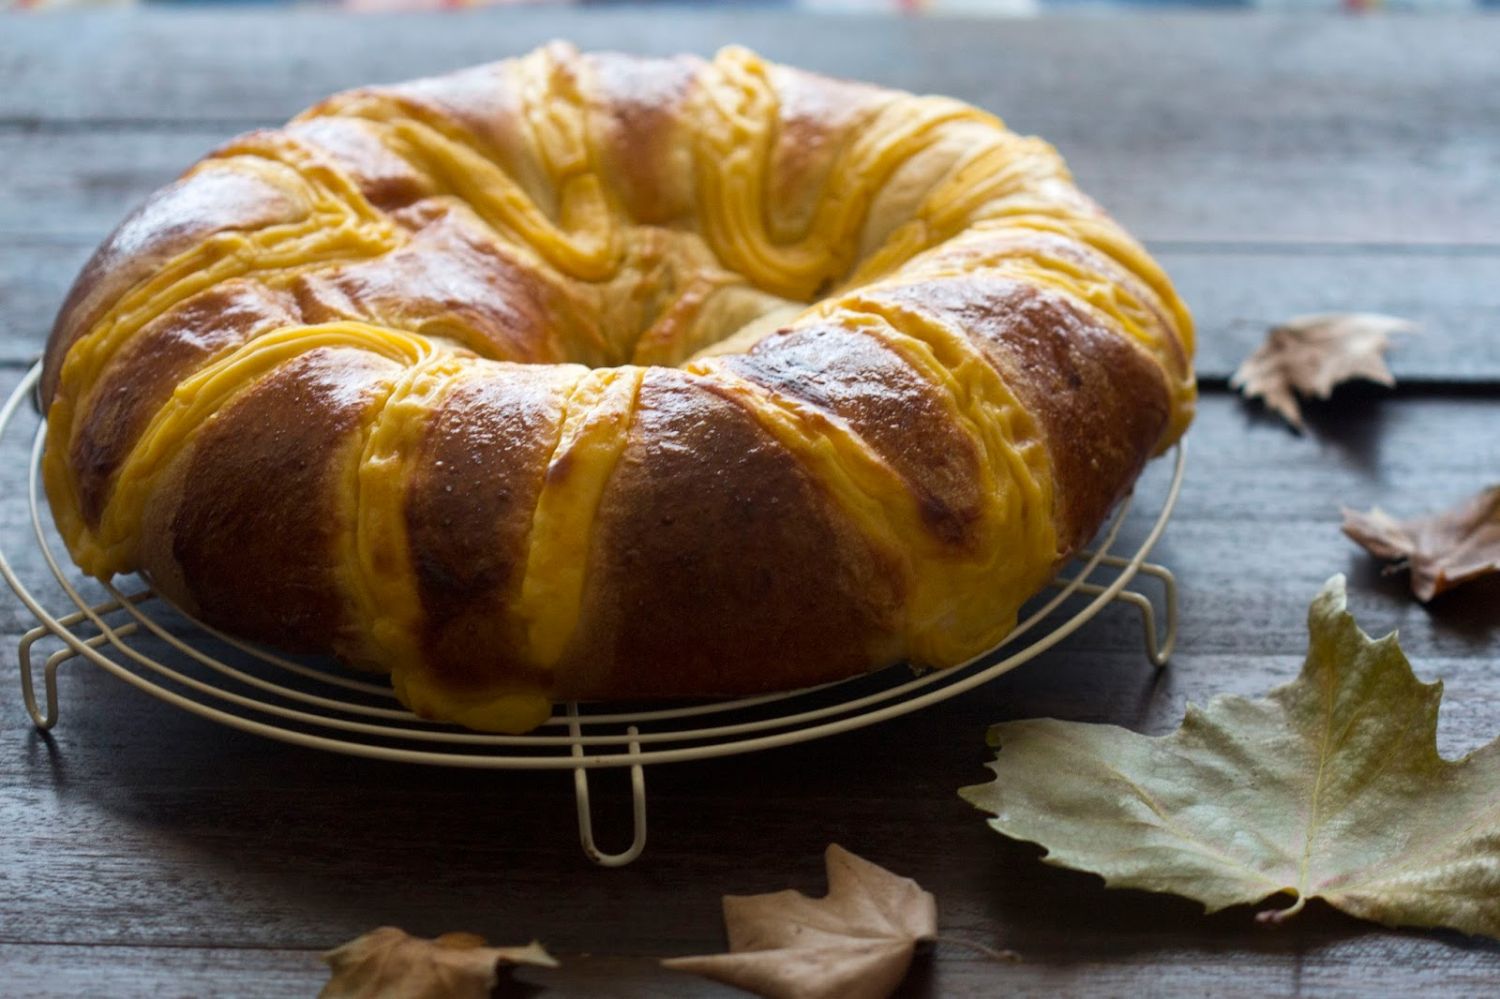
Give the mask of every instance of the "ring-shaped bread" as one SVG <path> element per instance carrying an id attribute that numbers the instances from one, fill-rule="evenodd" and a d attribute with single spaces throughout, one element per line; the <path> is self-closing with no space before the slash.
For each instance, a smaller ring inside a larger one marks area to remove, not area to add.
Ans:
<path id="1" fill-rule="evenodd" d="M 822 78 L 727 48 L 712 61 L 583 54 L 556 44 L 523 57 L 433 79 L 338 94 L 276 130 L 246 134 L 211 154 L 128 218 L 87 264 L 61 312 L 45 355 L 46 487 L 62 535 L 81 568 L 101 578 L 137 571 L 170 600 L 230 633 L 390 672 L 398 695 L 417 713 L 491 731 L 526 731 L 547 716 L 550 700 L 719 696 L 810 686 L 901 661 L 949 666 L 992 646 L 1013 626 L 1018 609 L 1095 531 L 1150 457 L 1179 438 L 1194 409 L 1191 320 L 1155 262 L 1075 187 L 1056 151 L 964 103 Z"/>

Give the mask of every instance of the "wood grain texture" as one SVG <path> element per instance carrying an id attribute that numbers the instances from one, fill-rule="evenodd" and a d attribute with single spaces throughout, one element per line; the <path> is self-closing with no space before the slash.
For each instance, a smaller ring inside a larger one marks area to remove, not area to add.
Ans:
<path id="1" fill-rule="evenodd" d="M 127 122 L 155 131 L 205 123 L 215 135 L 280 121 L 334 89 L 442 71 L 516 54 L 552 38 L 643 53 L 710 52 L 729 41 L 748 44 L 774 60 L 912 90 L 947 93 L 998 112 L 1015 128 L 1047 136 L 1068 156 L 1081 184 L 1146 239 L 1228 239 L 1495 245 L 1500 225 L 1500 171 L 1496 171 L 1494 95 L 1500 88 L 1500 22 L 1482 19 L 1376 19 L 1358 22 L 1233 16 L 1016 22 L 831 20 L 780 14 L 542 10 L 431 18 L 347 19 L 303 10 L 291 19 L 252 14 L 65 17 L 13 22 L 0 64 L 0 122 L 21 136 L 63 130 L 84 143 Z M 121 152 L 92 162 L 134 169 L 139 155 Z"/>
<path id="2" fill-rule="evenodd" d="M 1331 102 L 1326 107 L 1420 127 L 1415 112 L 1440 111 L 1442 128 L 1456 130 L 1486 118 L 1484 85 L 1494 85 L 1500 72 L 1483 42 L 1497 27 L 1483 18 L 1337 20 L 1238 14 L 996 21 L 949 18 L 905 21 L 758 11 L 661 12 L 626 9 L 481 12 L 440 18 L 409 16 L 354 18 L 312 10 L 272 16 L 255 12 L 131 12 L 36 19 L 8 24 L 14 41 L 0 64 L 0 119 L 28 123 L 135 119 L 255 120 L 285 113 L 284 100 L 301 106 L 333 89 L 387 77 L 397 62 L 401 73 L 424 74 L 523 51 L 561 36 L 586 47 L 668 54 L 685 51 L 706 55 L 728 43 L 746 44 L 774 60 L 913 90 L 939 90 L 981 100 L 980 88 L 1027 98 L 1035 113 L 1068 118 L 1058 92 L 1106 76 L 1120 83 L 1117 107 L 1162 101 L 1193 111 L 1176 122 L 1182 135 L 1233 129 L 1233 122 L 1295 113 L 1312 119 L 1311 98 Z M 1310 89 L 1243 93 L 1244 83 L 1307 81 Z M 1137 130 L 1102 105 L 1081 111 L 1112 120 L 1116 136 Z M 235 64 L 260 72 L 255 91 L 239 90 Z M 352 44 L 364 38 L 407 41 L 399 50 Z M 1223 105 L 1212 122 L 1198 110 L 1215 99 Z M 1388 98 L 1388 108 L 1365 107 L 1367 95 Z M 1155 60 L 1148 74 L 1129 56 Z"/>
<path id="3" fill-rule="evenodd" d="M 1187 486 L 1158 558 L 1175 568 L 1184 593 L 1179 653 L 1160 675 L 1145 664 L 1134 614 L 1114 607 L 1040 660 L 960 699 L 871 729 L 799 748 L 649 771 L 651 841 L 643 860 L 617 872 L 595 868 L 579 852 L 567 775 L 465 773 L 343 759 L 224 730 L 152 699 L 86 664 L 64 667 L 62 721 L 50 739 L 33 733 L 11 678 L 0 677 L 0 979 L 4 995 L 204 995 L 312 995 L 324 976 L 315 953 L 386 921 L 423 934 L 468 928 L 503 944 L 539 937 L 566 961 L 560 972 L 526 971 L 519 977 L 556 995 L 728 996 L 722 987 L 658 970 L 654 958 L 720 948 L 719 893 L 822 888 L 822 847 L 834 840 L 931 888 L 945 934 L 1022 951 L 1024 964 L 998 967 L 947 944 L 920 961 L 903 994 L 1479 995 L 1500 983 L 1500 945 L 1449 934 L 1380 931 L 1315 905 L 1294 924 L 1268 932 L 1243 907 L 1208 918 L 1184 900 L 1103 889 L 1095 878 L 1042 865 L 1036 848 L 1000 839 L 954 790 L 985 778 L 987 723 L 1037 715 L 1110 722 L 1158 734 L 1177 725 L 1186 704 L 1226 692 L 1256 695 L 1294 676 L 1304 649 L 1306 604 L 1330 573 L 1349 573 L 1351 609 L 1372 634 L 1398 628 L 1420 675 L 1446 681 L 1439 746 L 1453 756 L 1500 734 L 1500 584 L 1478 584 L 1421 607 L 1338 532 L 1340 502 L 1410 515 L 1454 501 L 1500 477 L 1500 206 L 1500 118 L 1493 114 L 1500 22 L 1485 19 L 1320 21 L 1201 18 L 974 23 L 794 20 L 780 14 L 686 14 L 675 11 L 345 21 L 320 14 L 66 17 L 7 21 L 0 55 L 0 390 L 14 386 L 81 259 L 128 207 L 218 141 L 250 125 L 275 122 L 338 86 L 438 71 L 523 50 L 551 36 L 639 51 L 707 51 L 734 39 L 807 67 L 973 99 L 1058 142 L 1086 186 L 1149 240 L 1199 315 L 1204 376 L 1222 380 L 1271 322 L 1295 312 L 1360 307 L 1411 316 L 1428 330 L 1392 353 L 1398 392 L 1353 387 L 1310 409 L 1304 438 L 1211 385 L 1190 438 Z M 0 543 L 28 582 L 44 579 L 22 495 L 8 476 L 0 488 Z M 628 820 L 623 775 L 595 778 L 602 846 L 615 848 Z M 0 644 L 9 649 L 32 621 L 18 601 L 0 597 Z M 0 468 L 24 460 L 30 437 L 13 433 L 0 444 Z"/>

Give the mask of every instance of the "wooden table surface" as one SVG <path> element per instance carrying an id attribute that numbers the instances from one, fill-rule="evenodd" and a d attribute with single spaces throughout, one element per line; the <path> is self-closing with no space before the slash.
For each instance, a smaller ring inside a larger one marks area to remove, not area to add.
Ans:
<path id="1" fill-rule="evenodd" d="M 1397 628 L 1421 675 L 1446 681 L 1440 747 L 1452 756 L 1500 734 L 1500 585 L 1480 584 L 1421 608 L 1339 534 L 1339 503 L 1411 514 L 1448 504 L 1500 478 L 1500 20 L 1478 18 L 1306 20 L 1225 16 L 982 22 L 815 19 L 768 13 L 696 14 L 673 10 L 350 19 L 306 12 L 15 18 L 0 21 L 0 384 L 7 392 L 24 373 L 78 264 L 129 206 L 228 135 L 282 119 L 337 87 L 435 72 L 517 53 L 551 37 L 641 52 L 708 51 L 732 41 L 810 68 L 969 99 L 1058 144 L 1083 185 L 1152 246 L 1198 314 L 1204 394 L 1180 507 L 1158 552 L 1182 584 L 1181 646 L 1166 672 L 1146 665 L 1134 616 L 1118 606 L 1024 670 L 922 713 L 812 745 L 648 771 L 651 840 L 643 860 L 618 871 L 595 868 L 580 853 L 566 775 L 460 772 L 342 758 L 228 731 L 150 698 L 83 663 L 64 669 L 62 721 L 49 739 L 31 730 L 11 670 L 0 684 L 0 994 L 313 995 L 324 976 L 317 952 L 386 922 L 426 935 L 464 928 L 504 944 L 542 938 L 565 967 L 520 976 L 557 994 L 710 995 L 727 989 L 658 970 L 655 958 L 720 949 L 719 894 L 822 886 L 821 851 L 831 840 L 919 881 L 938 896 L 943 933 L 1021 951 L 1025 963 L 1000 967 L 949 945 L 918 964 L 903 994 L 1480 994 L 1500 988 L 1500 945 L 1447 933 L 1386 932 L 1317 905 L 1279 931 L 1258 927 L 1244 907 L 1207 918 L 1182 899 L 1103 889 L 1097 878 L 1044 866 L 1035 847 L 1004 841 L 954 791 L 987 778 L 984 727 L 995 720 L 1048 715 L 1167 732 L 1190 703 L 1227 691 L 1256 695 L 1295 675 L 1305 644 L 1305 606 L 1328 575 L 1348 573 L 1352 610 L 1371 633 Z M 1397 391 L 1351 390 L 1312 411 L 1312 433 L 1298 437 L 1225 391 L 1225 378 L 1269 323 L 1306 310 L 1380 310 L 1414 318 L 1427 329 L 1393 354 Z M 43 571 L 25 543 L 25 501 L 14 486 L 25 443 L 6 439 L 0 540 L 32 581 Z M 601 824 L 618 836 L 626 823 L 624 779 L 616 772 L 597 779 Z M 0 634 L 8 648 L 34 621 L 8 593 L 0 602 Z"/>

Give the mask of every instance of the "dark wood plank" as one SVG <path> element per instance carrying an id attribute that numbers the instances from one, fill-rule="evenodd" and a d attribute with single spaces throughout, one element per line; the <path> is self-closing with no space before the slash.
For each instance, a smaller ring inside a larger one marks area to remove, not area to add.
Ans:
<path id="1" fill-rule="evenodd" d="M 36 996 L 99 995 L 106 987 L 110 995 L 127 996 L 189 997 L 223 994 L 230 981 L 237 983 L 237 993 L 262 997 L 307 997 L 315 995 L 324 978 L 315 952 L 227 948 L 151 948 L 17 945 L 0 943 L 0 966 L 5 976 L 5 993 L 18 999 Z"/>
<path id="2" fill-rule="evenodd" d="M 1500 231 L 1500 192 L 1490 179 L 1466 187 L 1451 185 L 1445 168 L 1405 167 L 1397 162 L 1302 169 L 1293 160 L 1247 161 L 1249 151 L 1229 150 L 1188 166 L 1164 153 L 1117 151 L 1102 147 L 1077 151 L 1059 140 L 1081 186 L 1114 213 L 1133 233 L 1147 242 L 1278 243 L 1422 245 L 1449 234 L 1456 245 L 1495 246 L 1482 242 Z M 36 135 L 0 132 L 0 177 L 15 194 L 0 207 L 0 235 L 80 236 L 106 233 L 136 201 L 176 176 L 206 152 L 240 130 L 234 127 L 162 131 L 109 127 L 95 134 L 60 133 L 38 142 Z"/>
<path id="3" fill-rule="evenodd" d="M 1207 393 L 1188 441 L 1188 470 L 1180 502 L 1155 558 L 1176 570 L 1183 591 L 1182 656 L 1296 658 L 1305 643 L 1304 609 L 1321 584 L 1336 571 L 1351 577 L 1351 605 L 1372 634 L 1398 629 L 1413 658 L 1456 661 L 1484 655 L 1500 626 L 1464 623 L 1494 605 L 1498 587 L 1456 591 L 1425 608 L 1408 599 L 1402 578 L 1381 578 L 1378 565 L 1340 533 L 1340 504 L 1364 509 L 1377 504 L 1398 515 L 1412 515 L 1452 504 L 1492 483 L 1500 466 L 1500 439 L 1493 434 L 1500 398 L 1391 398 L 1372 388 L 1349 387 L 1328 403 L 1309 405 L 1310 435 L 1296 436 L 1256 405 L 1216 392 Z M 1140 643 L 1135 615 L 1117 608 L 1069 640 L 1072 651 L 1133 657 Z M 46 570 L 29 543 L 29 520 L 21 493 L 14 491 L 0 505 L 0 530 L 20 570 L 30 579 L 44 579 Z M 1170 472 L 1164 460 L 1149 468 L 1141 486 L 1143 498 L 1128 519 L 1119 544 L 1127 547 L 1142 535 L 1153 515 L 1147 496 L 1158 495 Z M 0 447 L 0 464 L 9 469 L 24 463 L 32 440 L 26 431 L 9 433 Z M 1119 723 L 1165 727 L 1174 724 L 1182 704 L 1178 699 L 1157 715 L 1117 717 Z M 25 611 L 9 599 L 0 605 L 0 628 L 14 632 L 30 626 Z M 1218 666 L 1202 672 L 1205 687 L 1185 689 L 1181 696 L 1208 696 Z M 47 600 L 60 603 L 60 592 L 48 590 Z M 1261 539 L 1274 538 L 1270 552 Z"/>
<path id="4" fill-rule="evenodd" d="M 946 92 L 997 110 L 1016 128 L 1047 136 L 1068 155 L 1082 184 L 1146 239 L 1495 244 L 1500 227 L 1500 178 L 1492 161 L 1500 125 L 1492 111 L 1500 70 L 1487 53 L 1500 46 L 1500 21 L 1477 19 L 1349 22 L 1193 17 L 1027 23 L 854 19 L 795 21 L 776 13 L 684 13 L 667 18 L 592 11 L 509 11 L 465 18 L 352 20 L 305 12 L 292 22 L 259 14 L 201 17 L 147 15 L 15 22 L 0 53 L 0 114 L 24 148 L 2 150 L 0 163 L 27 154 L 129 171 L 151 162 L 180 166 L 183 137 L 158 139 L 157 128 L 206 121 L 210 135 L 227 135 L 242 126 L 276 123 L 333 89 L 439 71 L 523 51 L 550 37 L 642 52 L 710 51 L 725 42 L 742 41 L 790 63 L 921 90 Z M 147 127 L 147 138 L 108 135 L 130 120 Z M 36 144 L 25 137 L 61 127 L 71 134 Z M 11 216 L 0 231 L 15 231 L 24 216 Z"/>
<path id="5" fill-rule="evenodd" d="M 1301 950 L 1268 948 L 1230 955 L 1137 940 L 1105 960 L 1086 958 L 1067 963 L 1030 960 L 998 969 L 951 946 L 939 946 L 942 958 L 920 955 L 897 999 L 968 996 L 1053 997 L 1071 988 L 1080 972 L 1086 971 L 1103 995 L 1173 995 L 1183 993 L 1260 999 L 1271 995 L 1383 996 L 1406 997 L 1432 986 L 1436 966 L 1454 994 L 1480 995 L 1492 989 L 1493 979 L 1483 971 L 1466 971 L 1451 945 L 1419 938 L 1331 937 L 1319 943 L 1319 959 L 1301 966 Z M 307 999 L 327 978 L 315 951 L 214 948 L 23 946 L 0 944 L 0 964 L 7 976 L 7 994 L 14 997 L 93 994 L 106 981 L 114 995 L 193 997 L 221 993 L 232 983 L 238 995 Z M 661 969 L 654 958 L 558 953 L 564 965 L 558 970 L 523 969 L 512 973 L 513 980 L 551 996 L 743 997 L 746 993 Z M 1358 978 L 1370 966 L 1383 969 L 1377 981 Z"/>
<path id="6" fill-rule="evenodd" d="M 996 106 L 1013 101 L 1036 115 L 1019 120 L 1057 140 L 1072 157 L 1081 181 L 1160 251 L 1204 325 L 1201 374 L 1223 379 L 1254 344 L 1263 325 L 1295 312 L 1329 308 L 1371 309 L 1412 316 L 1433 334 L 1396 357 L 1397 376 L 1422 381 L 1467 382 L 1500 376 L 1500 340 L 1491 335 L 1500 255 L 1492 246 L 1338 246 L 1352 239 L 1408 244 L 1441 229 L 1445 240 L 1491 239 L 1499 231 L 1500 175 L 1487 166 L 1500 124 L 1469 105 L 1485 99 L 1493 61 L 1457 55 L 1443 115 L 1413 115 L 1410 101 L 1436 98 L 1442 80 L 1426 70 L 1394 91 L 1376 56 L 1406 39 L 1388 27 L 1353 26 L 1322 62 L 1305 58 L 1325 28 L 1309 29 L 1313 40 L 1261 21 L 1166 20 L 1122 23 L 1113 59 L 1091 22 L 1069 22 L 1065 32 L 969 26 L 1007 54 L 992 76 L 976 76 L 962 57 L 935 64 L 930 51 L 965 53 L 974 40 L 943 25 L 893 37 L 885 23 L 855 19 L 850 30 L 869 45 L 806 53 L 810 65 L 916 86 L 912 78 Z M 226 62 L 203 62 L 204 43 L 184 39 L 228 30 L 220 20 L 146 18 L 83 20 L 65 42 L 56 27 L 42 28 L 0 66 L 0 81 L 14 80 L 1 103 L 40 93 L 49 99 L 0 129 L 0 181 L 11 194 L 0 207 L 0 231 L 20 265 L 4 268 L 0 293 L 15 303 L 0 329 L 0 361 L 27 356 L 26 330 L 42 329 L 82 250 L 29 251 L 34 240 L 91 244 L 136 202 L 242 126 L 278 120 L 318 93 L 359 80 L 431 71 L 492 54 L 485 32 L 455 32 L 451 20 L 342 21 L 308 17 L 286 49 L 248 47 Z M 353 60 L 316 60 L 309 41 L 343 30 L 373 38 L 399 28 L 434 37 L 433 46 L 404 46 L 376 65 Z M 682 47 L 711 49 L 727 24 L 774 43 L 778 17 L 688 17 L 670 38 L 634 46 L 632 29 L 608 35 L 622 47 L 662 50 L 672 38 Z M 101 120 L 80 121 L 34 54 L 47 46 L 90 63 L 78 72 L 100 80 Z M 1126 74 L 1165 45 L 1190 45 L 1189 63 L 1216 49 L 1224 64 L 1195 91 L 1174 61 L 1158 74 Z M 547 14 L 520 18 L 537 35 L 603 23 Z M 1065 91 L 1056 77 L 1062 46 L 1094 54 Z M 1412 46 L 1448 46 L 1456 26 L 1420 21 Z M 141 51 L 172 53 L 172 74 L 139 64 Z M 268 74 L 263 59 L 292 58 L 307 72 Z M 227 22 L 254 38 L 266 25 L 252 15 Z M 1271 88 L 1274 100 L 1233 101 L 1231 87 L 1255 93 Z M 124 63 L 144 83 L 124 90 L 114 85 Z M 1279 97 L 1287 89 L 1317 97 L 1305 107 Z M 867 53 L 898 50 L 904 58 L 881 63 Z M 170 107 L 153 119 L 139 110 Z M 512 47 L 531 43 L 523 31 Z"/>
<path id="7" fill-rule="evenodd" d="M 56 313 L 73 280 L 92 250 L 93 243 L 77 241 L 51 242 L 19 238 L 0 242 L 0 342 L 0 364 L 11 365 L 28 364 L 39 355 Z"/>
<path id="8" fill-rule="evenodd" d="M 669 17 L 626 10 L 512 10 L 429 17 L 359 17 L 303 10 L 291 18 L 280 12 L 140 12 L 13 21 L 0 71 L 0 122 L 274 121 L 340 87 L 429 73 L 523 52 L 552 39 L 649 54 L 710 53 L 725 43 L 746 44 L 773 58 L 819 70 L 920 91 L 939 91 L 1027 118 L 1020 127 L 1105 135 L 1113 147 L 1155 147 L 1164 137 L 1203 146 L 1251 125 L 1278 144 L 1266 154 L 1293 151 L 1307 136 L 1322 135 L 1324 152 L 1345 146 L 1377 154 L 1367 143 L 1385 133 L 1410 137 L 1415 130 L 1476 146 L 1495 133 L 1490 99 L 1500 78 L 1488 41 L 1500 38 L 1500 25 L 1487 18 L 1334 20 L 1242 14 L 1020 21 L 824 16 L 771 11 L 674 11 Z"/>
<path id="9" fill-rule="evenodd" d="M 1298 314 L 1333 311 L 1383 312 L 1416 321 L 1422 335 L 1400 338 L 1388 359 L 1399 383 L 1500 383 L 1500 336 L 1495 335 L 1500 314 L 1500 252 L 1443 252 L 1391 249 L 1378 252 L 1317 247 L 1290 250 L 1261 247 L 1213 247 L 1166 244 L 1152 247 L 1192 310 L 1199 327 L 1197 369 L 1202 379 L 1226 379 L 1262 341 L 1268 327 Z"/>
<path id="10" fill-rule="evenodd" d="M 234 134 L 238 129 L 171 131 L 145 131 L 102 128 L 94 132 L 46 136 L 0 132 L 0 181 L 13 193 L 0 208 L 0 233 L 7 241 L 19 239 L 98 243 L 139 201 L 172 180 L 202 156 Z"/>

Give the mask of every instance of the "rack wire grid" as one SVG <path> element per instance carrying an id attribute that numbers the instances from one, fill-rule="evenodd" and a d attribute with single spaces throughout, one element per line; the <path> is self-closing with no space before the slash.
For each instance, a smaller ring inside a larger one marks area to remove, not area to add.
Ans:
<path id="1" fill-rule="evenodd" d="M 66 663 L 81 658 L 144 692 L 208 720 L 292 744 L 374 759 L 468 768 L 571 771 L 584 853 L 601 866 L 622 866 L 643 853 L 648 832 L 644 767 L 752 752 L 833 736 L 919 710 L 985 684 L 1042 654 L 1073 634 L 1111 602 L 1123 602 L 1139 612 L 1149 661 L 1163 667 L 1174 648 L 1177 629 L 1177 585 L 1170 570 L 1147 561 L 1175 506 L 1183 478 L 1185 450 L 1177 444 L 1153 522 L 1138 545 L 1124 554 L 1114 550 L 1135 497 L 1123 500 L 1092 546 L 1063 569 L 1049 589 L 1026 605 L 1020 623 L 994 648 L 957 667 L 916 674 L 904 666 L 800 691 L 704 703 L 639 706 L 635 709 L 567 703 L 533 734 L 488 735 L 422 719 L 401 707 L 388 684 L 360 678 L 325 660 L 290 658 L 243 642 L 191 618 L 134 577 L 101 583 L 84 579 L 65 557 L 40 498 L 39 473 L 45 428 L 36 394 L 40 364 L 30 369 L 0 410 L 0 446 L 29 413 L 36 424 L 25 473 L 35 551 L 72 608 L 54 614 L 22 579 L 0 545 L 0 572 L 38 622 L 19 642 L 19 672 L 24 703 L 36 726 L 45 732 L 58 722 L 58 671 Z M 614 767 L 629 767 L 634 835 L 628 850 L 610 854 L 597 847 L 590 810 L 589 771 Z M 1155 578 L 1162 606 L 1129 585 L 1141 575 Z M 42 700 L 35 686 L 36 659 L 42 655 Z M 102 597 L 84 596 L 98 586 Z"/>

